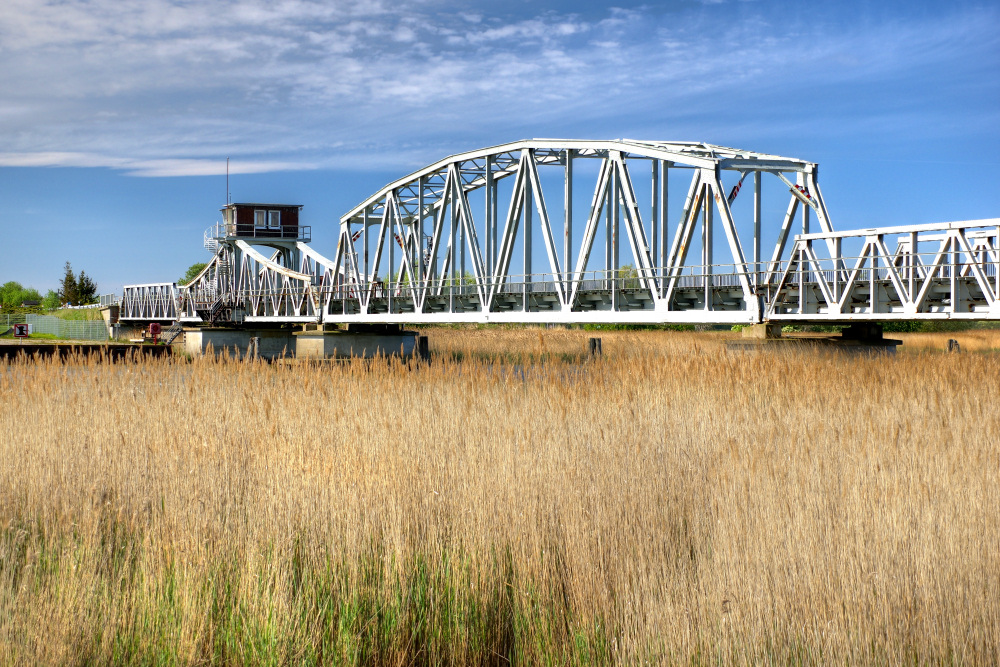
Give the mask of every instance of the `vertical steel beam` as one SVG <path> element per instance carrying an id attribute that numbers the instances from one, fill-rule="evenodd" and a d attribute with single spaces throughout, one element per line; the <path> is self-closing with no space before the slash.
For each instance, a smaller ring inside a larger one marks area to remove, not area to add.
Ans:
<path id="1" fill-rule="evenodd" d="M 368 243 L 368 209 L 366 206 L 362 213 L 362 243 L 363 247 L 362 254 L 362 265 L 363 279 L 367 281 L 369 264 Z"/>
<path id="2" fill-rule="evenodd" d="M 613 167 L 611 174 L 611 188 L 609 194 L 611 242 L 612 257 L 611 262 L 612 310 L 618 310 L 620 282 L 619 278 L 620 260 L 620 177 L 618 170 Z"/>
<path id="3" fill-rule="evenodd" d="M 485 270 L 488 275 L 492 275 L 495 262 L 496 227 L 494 179 L 493 172 L 494 158 L 491 154 L 485 158 L 485 187 L 486 259 Z"/>
<path id="4" fill-rule="evenodd" d="M 563 259 L 565 271 L 564 279 L 564 293 L 569 294 L 569 281 L 571 280 L 572 264 L 573 192 L 573 150 L 568 148 L 565 152 L 564 183 L 564 224 Z"/>
<path id="5" fill-rule="evenodd" d="M 608 177 L 609 186 L 605 193 L 604 209 L 605 213 L 605 246 L 604 269 L 604 278 L 606 289 L 611 289 L 612 251 L 612 206 L 614 187 L 614 168 L 612 164 Z"/>
<path id="6" fill-rule="evenodd" d="M 492 253 L 490 259 L 490 275 L 495 274 L 499 247 L 497 242 L 498 212 L 498 184 L 495 178 L 491 177 L 491 184 L 488 193 L 491 202 L 489 208 L 490 232 Z"/>
<path id="7" fill-rule="evenodd" d="M 425 252 L 424 246 L 427 241 L 427 236 L 425 226 L 424 197 L 424 191 L 425 177 L 421 175 L 418 179 L 418 190 L 417 201 L 418 217 L 416 229 L 418 237 L 417 249 L 418 255 L 416 263 L 417 265 L 417 288 L 422 290 L 424 286 L 424 281 L 427 270 Z"/>
<path id="8" fill-rule="evenodd" d="M 376 248 L 374 257 L 372 262 L 373 278 L 377 276 L 380 266 L 387 234 L 391 234 L 390 228 L 391 222 L 391 210 L 392 208 L 390 200 L 392 195 L 390 193 L 383 202 L 383 214 L 376 239 Z M 375 280 L 368 280 L 368 286 L 369 294 L 368 299 L 370 303 L 374 290 L 375 284 Z M 391 272 L 392 268 L 390 264 L 387 280 L 391 278 Z M 396 242 L 390 236 L 391 243 Z"/>
<path id="9" fill-rule="evenodd" d="M 448 256 L 450 277 L 449 282 L 449 312 L 454 312 L 454 300 L 456 281 L 456 275 L 458 271 L 457 252 L 458 215 L 457 208 L 452 189 L 450 196 L 450 227 Z M 459 180 L 456 165 L 451 165 L 449 169 L 449 181 L 455 188 L 454 181 Z"/>
<path id="10" fill-rule="evenodd" d="M 790 255 L 790 265 L 794 260 L 797 272 L 798 298 L 798 314 L 803 315 L 806 311 L 806 298 L 805 277 L 804 264 L 802 260 L 803 252 L 803 246 L 798 242 L 794 244 L 793 249 Z"/>
<path id="11" fill-rule="evenodd" d="M 532 271 L 532 228 L 533 224 L 532 215 L 532 208 L 533 190 L 530 178 L 526 177 L 523 181 L 524 194 L 523 199 L 523 209 L 522 213 L 524 222 L 523 247 L 523 294 L 524 298 L 523 305 L 523 312 L 527 313 L 529 309 L 530 282 Z M 524 164 L 524 169 L 529 170 L 533 168 L 534 155 L 528 151 Z"/>
<path id="12" fill-rule="evenodd" d="M 443 239 L 446 235 L 447 189 L 450 185 L 450 170 L 446 178 L 437 212 L 434 218 L 434 228 L 429 244 L 428 263 L 428 278 L 424 289 L 421 303 L 424 303 L 428 294 L 433 293 L 439 295 L 443 293 L 444 285 L 446 281 L 448 268 L 447 255 L 443 258 L 442 267 L 438 271 L 438 258 L 441 251 L 440 247 Z"/>
<path id="13" fill-rule="evenodd" d="M 802 234 L 810 234 L 810 216 L 811 206 L 802 206 Z M 805 175 L 800 172 L 796 174 L 796 183 L 803 188 L 807 188 Z"/>
<path id="14" fill-rule="evenodd" d="M 955 236 L 956 232 L 949 230 L 948 235 L 951 250 L 950 257 L 950 273 L 951 311 L 954 314 L 958 312 L 959 306 L 958 302 L 959 290 L 957 279 L 958 277 L 958 267 L 959 259 L 958 246 Z"/>
<path id="15" fill-rule="evenodd" d="M 705 310 L 712 310 L 712 291 L 711 287 L 713 255 L 713 210 L 710 199 L 715 194 L 710 183 L 703 176 L 705 192 L 704 198 L 702 234 L 702 256 L 703 272 L 705 283 Z"/>
<path id="16" fill-rule="evenodd" d="M 395 218 L 398 211 L 396 199 L 397 192 L 393 191 L 386 198 L 385 203 L 386 211 L 383 219 L 389 228 L 386 232 L 389 240 L 388 257 L 388 269 L 385 282 L 387 291 L 387 301 L 388 313 L 393 313 L 393 271 L 395 268 L 396 227 Z M 397 281 L 401 277 L 402 273 L 400 270 L 397 274 Z"/>
<path id="17" fill-rule="evenodd" d="M 458 232 L 458 241 L 460 262 L 459 273 L 459 295 L 464 293 L 463 283 L 466 270 L 466 246 L 467 238 L 465 225 L 460 222 Z M 464 194 L 461 177 L 456 179 L 455 192 L 453 200 L 453 205 L 457 206 L 459 200 Z"/>
<path id="18" fill-rule="evenodd" d="M 661 228 L 660 197 L 661 193 L 660 188 L 660 176 L 663 160 L 651 160 L 651 215 L 650 219 L 651 231 L 650 235 L 651 247 L 653 255 L 652 260 L 655 268 L 657 265 L 657 257 Z M 653 274 L 655 278 L 659 278 L 659 272 L 654 269 Z"/>
<path id="19" fill-rule="evenodd" d="M 914 304 L 915 290 L 915 276 L 917 268 L 918 254 L 917 255 L 918 243 L 917 232 L 910 232 L 910 251 L 908 257 L 908 279 L 907 283 L 908 293 L 908 299 L 911 305 Z"/>
<path id="20" fill-rule="evenodd" d="M 841 272 L 838 267 L 842 264 L 842 239 L 838 237 L 834 241 L 834 249 L 833 253 L 834 263 L 834 269 L 832 277 L 832 295 L 839 312 L 840 304 L 842 301 L 842 295 L 840 291 L 841 287 Z"/>
<path id="21" fill-rule="evenodd" d="M 869 287 L 870 313 L 874 314 L 878 312 L 877 284 L 877 273 L 879 252 L 878 245 L 876 241 L 877 237 L 868 237 L 868 244 L 871 249 L 870 264 Z"/>
<path id="22" fill-rule="evenodd" d="M 659 180 L 659 197 L 658 216 L 655 224 L 659 229 L 658 235 L 659 243 L 654 242 L 654 252 L 658 254 L 656 263 L 659 268 L 659 279 L 658 283 L 661 297 L 665 288 L 663 282 L 669 249 L 668 245 L 669 231 L 669 174 L 670 162 L 660 159 Z"/>
<path id="23" fill-rule="evenodd" d="M 754 274 L 754 283 L 755 289 L 759 289 L 761 277 L 760 271 L 761 267 L 761 206 L 762 202 L 761 195 L 761 173 L 759 170 L 754 172 L 754 189 L 753 212 L 753 252 Z"/>
<path id="24" fill-rule="evenodd" d="M 362 312 L 368 313 L 368 304 L 370 300 L 369 244 L 368 231 L 368 207 L 366 206 L 363 211 L 362 221 L 363 227 L 362 239 L 363 245 L 363 275 L 361 279 L 362 285 L 359 285 L 359 294 L 362 301 Z"/>

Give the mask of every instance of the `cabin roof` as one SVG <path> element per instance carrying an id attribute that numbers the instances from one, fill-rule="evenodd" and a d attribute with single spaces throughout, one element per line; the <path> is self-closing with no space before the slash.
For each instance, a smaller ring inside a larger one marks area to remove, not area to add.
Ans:
<path id="1" fill-rule="evenodd" d="M 225 210 L 230 208 L 241 207 L 268 208 L 297 208 L 301 209 L 304 205 L 296 204 L 268 203 L 254 203 L 234 202 L 220 209 L 221 210 Z"/>

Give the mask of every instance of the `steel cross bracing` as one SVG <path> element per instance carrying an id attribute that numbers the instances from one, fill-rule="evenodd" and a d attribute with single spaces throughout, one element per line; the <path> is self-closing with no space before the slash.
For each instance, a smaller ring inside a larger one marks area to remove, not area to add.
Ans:
<path id="1" fill-rule="evenodd" d="M 442 322 L 629 323 L 751 323 L 769 319 L 793 321 L 960 317 L 978 319 L 997 318 L 997 220 L 834 233 L 812 162 L 699 143 L 631 141 L 528 140 L 451 156 L 384 187 L 342 217 L 336 251 L 330 260 L 302 242 L 243 239 L 218 240 L 212 262 L 189 285 L 126 286 L 121 319 L 178 319 L 183 322 L 422 323 Z M 762 256 L 761 180 L 772 177 L 788 194 L 783 216 L 773 224 L 774 247 Z M 678 173 L 688 180 L 687 194 L 673 230 L 667 217 L 668 183 Z M 745 182 L 753 188 L 752 220 L 736 221 L 730 203 Z M 581 239 L 574 240 L 574 191 L 584 186 L 591 195 Z M 643 218 L 632 181 L 637 168 L 651 173 L 651 205 Z M 545 192 L 542 175 L 558 169 L 560 192 Z M 814 215 L 821 233 L 789 236 L 797 218 L 806 232 Z M 738 172 L 739 182 L 727 197 L 721 178 L 725 171 Z M 588 182 L 581 176 L 583 160 L 593 161 Z M 620 260 L 624 246 L 635 263 L 624 268 Z M 739 234 L 749 236 L 750 258 Z M 474 207 L 469 198 L 474 192 L 482 201 Z M 562 203 L 557 212 L 549 211 L 553 200 Z"/>
<path id="2" fill-rule="evenodd" d="M 802 235 L 796 237 L 788 261 L 768 272 L 764 283 L 767 294 L 767 317 L 774 320 L 821 321 L 916 319 L 1000 319 L 1000 270 L 1000 222 L 1000 218 L 983 220 Z M 846 242 L 855 248 L 850 254 L 842 251 Z"/>

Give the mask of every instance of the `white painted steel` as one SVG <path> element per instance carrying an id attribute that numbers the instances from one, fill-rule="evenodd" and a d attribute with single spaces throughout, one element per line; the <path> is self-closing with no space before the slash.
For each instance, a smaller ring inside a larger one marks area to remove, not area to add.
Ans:
<path id="1" fill-rule="evenodd" d="M 805 321 L 879 321 L 903 319 L 1000 320 L 1000 218 L 992 219 L 867 229 L 850 232 L 832 232 L 799 235 L 795 238 L 789 258 L 764 286 L 767 294 L 766 318 L 774 320 Z M 843 257 L 839 250 L 844 239 L 859 240 L 861 249 L 856 257 Z M 835 246 L 834 252 L 821 252 L 829 245 Z M 815 240 L 832 243 L 814 244 Z"/>
<path id="2" fill-rule="evenodd" d="M 836 321 L 945 318 L 1000 319 L 998 219 L 834 232 L 819 185 L 817 165 L 800 160 L 701 143 L 534 139 L 453 155 L 385 186 L 341 217 L 337 248 L 331 260 L 301 241 L 219 237 L 211 263 L 191 283 L 126 286 L 121 313 L 122 320 L 178 320 L 185 322 L 447 323 L 452 322 L 599 323 L 751 323 L 769 319 L 788 321 Z M 771 172 L 789 188 L 787 205 L 769 261 L 762 263 L 761 179 Z M 753 174 L 753 216 L 739 228 L 752 229 L 752 258 L 748 263 L 731 204 L 740 186 L 727 196 L 721 179 L 723 170 L 738 171 L 740 184 Z M 547 203 L 541 169 L 560 167 L 562 243 L 558 242 Z M 668 175 L 691 172 L 687 198 L 675 229 L 666 217 Z M 652 205 L 647 226 L 638 207 L 631 175 L 637 163 L 652 171 Z M 573 242 L 573 190 L 594 188 L 579 246 Z M 483 219 L 478 223 L 468 194 L 484 188 Z M 622 230 L 636 264 L 626 272 L 620 264 Z M 597 181 L 581 182 L 583 160 L 597 160 Z M 859 257 L 842 257 L 843 241 L 855 237 L 863 248 Z M 596 272 L 590 264 L 595 242 L 604 243 L 604 267 Z M 532 243 L 541 241 L 546 265 L 532 270 Z M 723 234 L 726 256 L 713 258 L 713 235 Z M 499 202 L 498 183 L 509 178 L 513 186 L 508 200 Z M 692 245 L 702 248 L 696 263 L 688 260 Z M 821 232 L 809 233 L 810 216 L 815 216 Z M 790 234 L 800 218 L 804 234 Z"/>

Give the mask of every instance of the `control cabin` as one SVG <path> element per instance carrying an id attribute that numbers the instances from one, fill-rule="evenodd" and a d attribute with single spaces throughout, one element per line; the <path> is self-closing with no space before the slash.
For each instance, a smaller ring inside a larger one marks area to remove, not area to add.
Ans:
<path id="1" fill-rule="evenodd" d="M 299 225 L 300 205 L 261 203 L 232 203 L 221 209 L 223 216 L 223 236 L 230 238 L 253 238 L 278 239 L 292 241 L 300 240 L 309 241 L 311 228 Z"/>

